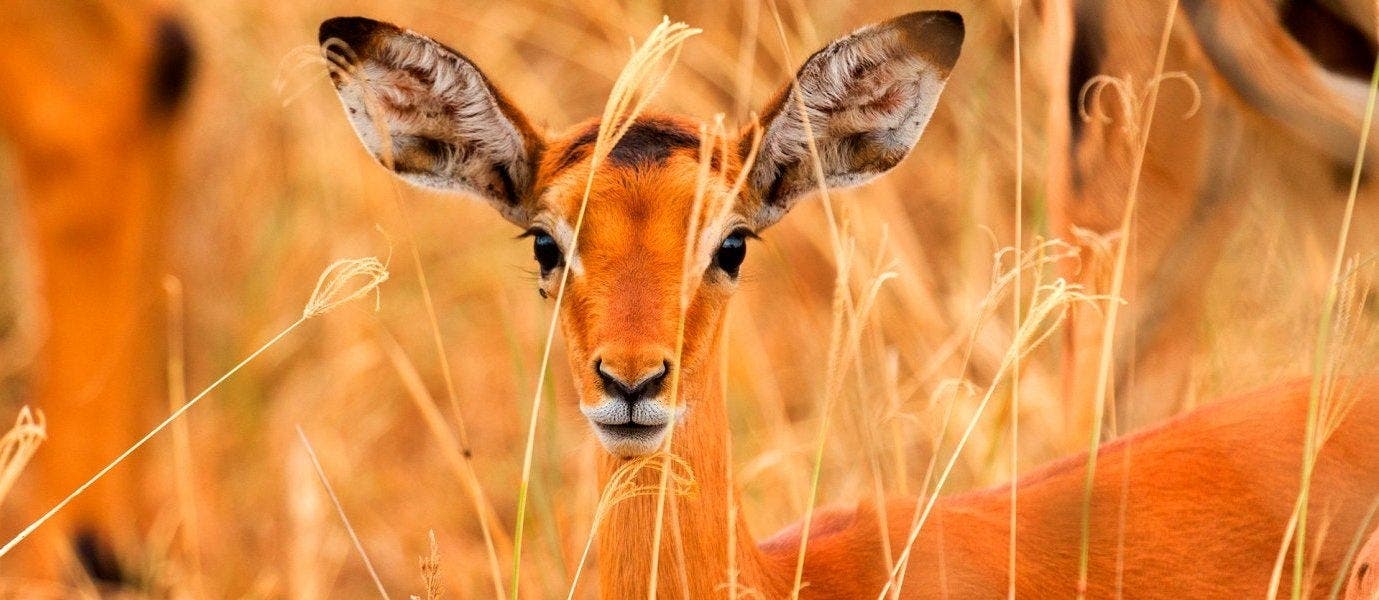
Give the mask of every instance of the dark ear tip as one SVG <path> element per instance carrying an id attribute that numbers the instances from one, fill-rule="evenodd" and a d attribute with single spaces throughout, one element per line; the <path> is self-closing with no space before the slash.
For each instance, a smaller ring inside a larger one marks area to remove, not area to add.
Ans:
<path id="1" fill-rule="evenodd" d="M 952 11 L 922 11 L 904 15 L 896 18 L 890 22 L 906 31 L 916 45 L 917 49 L 945 73 L 954 66 L 960 53 L 965 36 L 965 27 L 963 17 L 959 13 Z"/>
<path id="2" fill-rule="evenodd" d="M 338 39 L 353 48 L 358 49 L 366 47 L 369 41 L 379 32 L 391 30 L 398 30 L 397 26 L 363 17 L 352 16 L 331 18 L 323 22 L 320 26 L 318 36 L 318 43 L 323 45 L 332 38 Z"/>

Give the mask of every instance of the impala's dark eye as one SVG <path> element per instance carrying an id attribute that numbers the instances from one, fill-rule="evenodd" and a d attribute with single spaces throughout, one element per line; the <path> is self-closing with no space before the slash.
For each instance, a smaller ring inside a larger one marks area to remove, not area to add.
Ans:
<path id="1" fill-rule="evenodd" d="M 529 232 L 533 240 L 533 247 L 534 257 L 539 264 L 542 277 L 546 276 L 552 271 L 563 264 L 563 255 L 554 238 L 543 230 L 535 229 Z"/>
<path id="2" fill-rule="evenodd" d="M 745 258 L 746 248 L 746 238 L 752 235 L 750 231 L 741 228 L 729 235 L 721 244 L 714 257 L 714 264 L 734 279 L 738 276 L 740 267 Z"/>

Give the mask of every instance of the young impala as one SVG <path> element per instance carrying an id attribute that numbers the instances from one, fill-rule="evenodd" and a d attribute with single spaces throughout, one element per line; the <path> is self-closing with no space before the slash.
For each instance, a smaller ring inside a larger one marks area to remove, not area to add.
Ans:
<path id="1" fill-rule="evenodd" d="M 711 203 L 732 203 L 724 219 L 707 219 L 690 232 L 699 166 L 699 129 L 685 119 L 661 115 L 643 117 L 628 130 L 595 175 L 577 246 L 574 231 L 599 123 L 585 123 L 557 136 L 541 133 L 467 58 L 431 39 L 389 24 L 356 17 L 331 19 L 321 25 L 320 38 L 348 118 L 367 150 L 409 183 L 481 197 L 532 238 L 542 291 L 553 292 L 565 269 L 570 273 L 560 317 L 583 413 L 604 449 L 599 467 L 603 483 L 630 458 L 657 451 L 664 443 L 691 468 L 697 489 L 679 498 L 667 517 L 685 536 L 660 545 L 658 590 L 662 597 L 725 598 L 732 552 L 739 584 L 771 599 L 790 595 L 798 552 L 797 527 L 759 544 L 741 520 L 729 536 L 729 430 L 718 355 L 726 305 L 734 291 L 748 242 L 816 187 L 810 147 L 816 148 L 827 186 L 856 186 L 898 165 L 918 139 L 960 54 L 964 21 L 953 12 L 918 12 L 864 28 L 815 53 L 763 114 L 764 135 L 753 164 L 743 167 L 745 156 L 730 156 L 711 165 L 731 180 L 746 167 L 746 186 L 737 198 L 710 186 Z M 1134 597 L 1191 598 L 1262 597 L 1297 494 L 1307 385 L 1276 387 L 1209 406 L 1160 428 L 1118 440 L 1102 448 L 1091 502 L 1090 595 L 1110 598 L 1120 586 Z M 1007 487 L 943 498 L 919 536 L 904 579 L 903 597 L 997 598 L 1006 595 L 1009 495 Z M 1086 457 L 1074 457 L 1041 468 L 1019 480 L 1017 592 L 1026 598 L 1072 597 L 1076 590 Z M 1331 584 L 1379 482 L 1379 385 L 1356 386 L 1362 397 L 1328 441 L 1313 480 L 1313 502 L 1328 533 L 1313 537 L 1315 590 Z M 888 578 L 879 531 L 887 531 L 892 549 L 905 544 L 916 500 L 899 498 L 887 504 L 888 522 L 879 524 L 873 502 L 816 514 L 805 560 L 803 598 L 876 598 Z M 631 498 L 614 506 L 597 533 L 599 587 L 606 598 L 647 597 L 657 502 L 655 495 Z M 707 240 L 689 277 L 682 352 L 677 353 L 684 254 L 690 240 Z M 657 473 L 641 472 L 646 484 L 656 484 Z M 679 389 L 673 408 L 670 385 L 677 380 Z M 808 110 L 807 128 L 794 97 Z"/>

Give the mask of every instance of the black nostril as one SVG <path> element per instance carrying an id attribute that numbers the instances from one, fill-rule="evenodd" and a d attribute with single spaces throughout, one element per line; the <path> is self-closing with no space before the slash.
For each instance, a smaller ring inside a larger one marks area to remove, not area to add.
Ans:
<path id="1" fill-rule="evenodd" d="M 635 402 L 641 399 L 655 396 L 660 393 L 663 383 L 670 371 L 670 361 L 664 361 L 660 370 L 644 377 L 632 384 L 626 382 L 605 370 L 601 359 L 596 361 L 595 366 L 596 371 L 603 385 L 605 393 L 628 402 Z"/>
<path id="2" fill-rule="evenodd" d="M 670 365 L 669 361 L 663 361 L 661 368 L 658 372 L 645 377 L 639 386 L 640 395 L 644 397 L 654 397 L 660 393 L 664 382 L 670 371 Z"/>
<path id="3" fill-rule="evenodd" d="M 608 395 L 620 398 L 628 398 L 633 390 L 622 381 L 605 370 L 601 359 L 596 360 L 595 369 L 603 385 L 604 390 Z"/>

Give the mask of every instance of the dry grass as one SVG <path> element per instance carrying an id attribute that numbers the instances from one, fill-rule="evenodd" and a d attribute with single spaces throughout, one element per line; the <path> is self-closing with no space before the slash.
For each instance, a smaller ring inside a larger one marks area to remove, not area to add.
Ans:
<path id="1" fill-rule="evenodd" d="M 494 597 L 494 564 L 513 574 L 512 542 L 528 432 L 533 434 L 520 578 L 522 598 L 557 598 L 570 594 L 601 504 L 592 461 L 597 448 L 578 413 L 558 339 L 548 367 L 540 360 L 553 305 L 535 294 L 528 246 L 511 241 L 516 231 L 480 203 L 401 188 L 358 146 L 319 65 L 298 68 L 294 61 L 325 17 L 362 13 L 422 30 L 465 53 L 530 114 L 557 128 L 600 113 L 631 47 L 667 15 L 705 31 L 684 45 L 678 66 L 651 107 L 741 123 L 774 92 L 804 54 L 857 25 L 893 16 L 893 6 L 835 0 L 780 2 L 781 27 L 795 58 L 786 58 L 770 9 L 755 4 L 552 2 L 533 0 L 467 6 L 427 0 L 402 4 L 358 0 L 334 7 L 263 0 L 207 0 L 187 7 L 206 58 L 187 123 L 189 161 L 170 254 L 185 291 L 186 382 L 198 390 L 289 323 L 319 268 L 335 257 L 377 252 L 390 243 L 377 231 L 410 232 L 417 260 L 398 261 L 379 312 L 349 306 L 318 321 L 311 335 L 286 337 L 269 360 L 247 367 L 186 419 L 190 456 L 150 475 L 149 487 L 170 490 L 195 482 L 195 525 L 204 541 L 195 554 L 174 551 L 159 561 L 172 573 L 199 573 L 207 597 L 368 597 L 378 591 L 324 502 L 310 464 L 301 464 L 294 424 L 306 427 L 385 589 L 461 599 Z M 1042 255 L 1028 250 L 1014 261 L 996 251 L 1015 242 L 1015 189 L 1023 189 L 1023 239 L 1045 235 L 1043 111 L 1050 98 L 1034 67 L 1043 60 L 1038 19 L 1022 15 L 1023 124 L 1016 119 L 1010 5 L 956 0 L 925 5 L 963 11 L 968 25 L 967 47 L 923 140 L 896 172 L 859 190 L 830 191 L 831 207 L 809 200 L 752 247 L 727 327 L 727 394 L 744 518 L 761 537 L 799 518 L 809 506 L 838 504 L 880 492 L 910 496 L 939 487 L 948 492 L 999 482 L 1042 461 L 1086 447 L 1089 432 L 1071 428 L 1057 394 L 1057 337 L 1041 345 L 1035 282 L 1050 282 L 1046 263 L 1024 270 L 1019 322 L 1003 274 Z M 1247 214 L 1228 239 L 1225 257 L 1203 289 L 1206 314 L 1192 395 L 1204 398 L 1310 372 L 1312 357 L 1296 341 L 1314 336 L 1346 194 L 1323 161 L 1298 154 L 1275 130 L 1251 128 Z M 0 414 L 13 414 L 25 397 L 21 375 L 33 368 L 27 257 L 11 236 L 0 236 Z M 1347 370 L 1373 369 L 1379 345 L 1372 262 L 1357 262 L 1346 324 Z M 1362 186 L 1347 256 L 1367 257 L 1379 236 L 1379 201 Z M 435 403 L 447 391 L 447 369 L 466 422 L 467 444 L 457 443 L 458 421 Z M 1018 414 L 1010 414 L 1008 372 L 1020 369 Z M 189 518 L 177 492 L 161 508 L 174 522 Z M 181 595 L 193 594 L 189 578 L 166 583 Z M 825 335 L 844 312 L 837 347 Z M 429 278 L 429 300 L 421 293 L 419 266 Z M 0 193 L 0 214 L 13 209 L 9 194 Z M 592 596 L 587 579 L 571 595 Z M 835 292 L 854 307 L 835 310 Z M 1018 448 L 1007 431 L 1019 419 Z"/>

